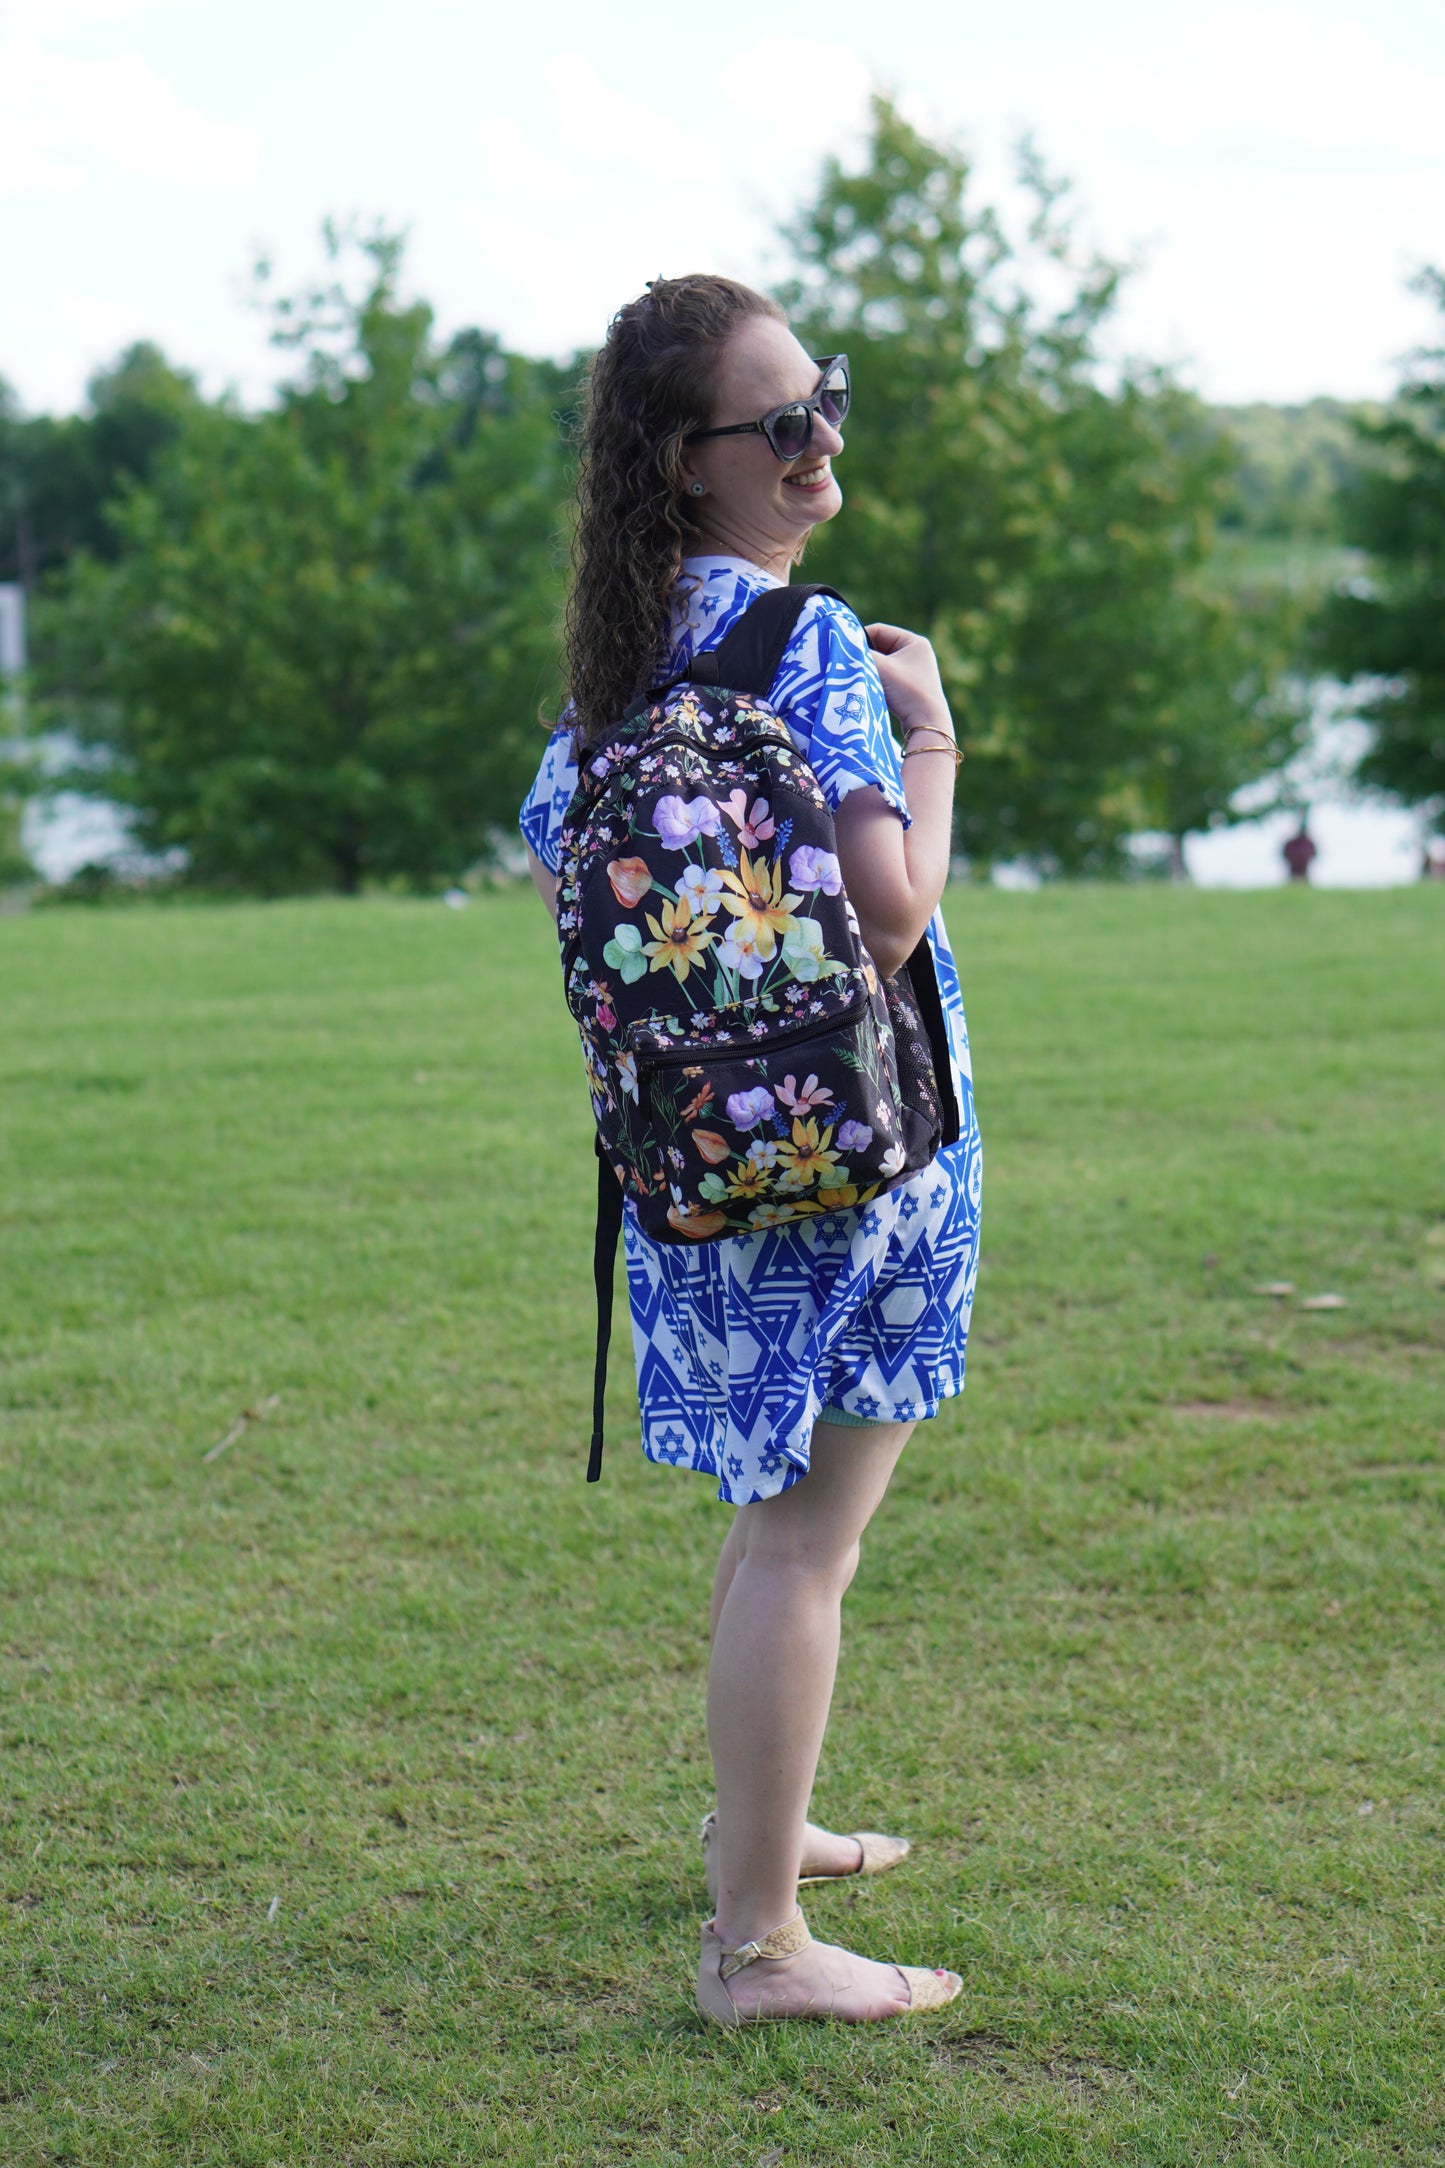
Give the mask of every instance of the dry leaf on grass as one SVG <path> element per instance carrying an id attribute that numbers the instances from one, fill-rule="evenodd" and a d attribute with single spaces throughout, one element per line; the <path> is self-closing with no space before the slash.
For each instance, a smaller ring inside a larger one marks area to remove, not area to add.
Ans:
<path id="1" fill-rule="evenodd" d="M 1256 1295 L 1277 1298 L 1285 1298 L 1296 1292 L 1295 1283 L 1275 1281 L 1254 1285 L 1250 1291 Z"/>
<path id="2" fill-rule="evenodd" d="M 1324 1293 L 1302 1300 L 1297 1307 L 1302 1311 L 1332 1311 L 1341 1309 L 1347 1306 L 1347 1299 L 1337 1293 Z"/>

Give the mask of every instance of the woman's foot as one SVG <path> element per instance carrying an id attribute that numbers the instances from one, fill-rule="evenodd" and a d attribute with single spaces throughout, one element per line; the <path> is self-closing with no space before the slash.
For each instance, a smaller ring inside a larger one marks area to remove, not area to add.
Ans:
<path id="1" fill-rule="evenodd" d="M 801 1914 L 757 1943 L 736 1950 L 713 1922 L 703 1928 L 698 1997 L 704 2012 L 732 2025 L 756 2021 L 828 2017 L 852 2023 L 885 2021 L 913 2011 L 946 2006 L 962 1989 L 960 1977 L 942 1969 L 907 1968 L 872 1961 L 839 1947 L 813 1941 Z"/>
<path id="2" fill-rule="evenodd" d="M 839 1835 L 809 1823 L 805 1824 L 799 1882 L 842 1879 L 865 1873 L 879 1873 L 897 1864 L 910 1853 L 908 1841 L 871 1832 Z M 715 1906 L 719 1896 L 716 1841 L 716 1813 L 706 1816 L 700 1830 L 708 1895 Z"/>
<path id="3" fill-rule="evenodd" d="M 863 1861 L 863 1847 L 860 1837 L 853 1835 L 838 1835 L 808 1822 L 805 1826 L 800 1876 L 846 1877 L 861 1872 Z"/>

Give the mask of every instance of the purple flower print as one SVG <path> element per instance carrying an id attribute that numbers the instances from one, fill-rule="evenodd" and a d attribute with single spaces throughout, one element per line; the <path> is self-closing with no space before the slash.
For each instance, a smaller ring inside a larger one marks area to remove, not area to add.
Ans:
<path id="1" fill-rule="evenodd" d="M 792 852 L 790 862 L 790 884 L 803 891 L 821 890 L 831 896 L 839 895 L 842 886 L 841 869 L 836 855 L 812 846 L 805 845 Z"/>
<path id="2" fill-rule="evenodd" d="M 849 1119 L 841 1125 L 837 1133 L 836 1142 L 838 1149 L 845 1152 L 865 1151 L 872 1142 L 873 1132 L 871 1126 Z"/>
<path id="3" fill-rule="evenodd" d="M 689 864 L 674 885 L 679 894 L 687 896 L 694 918 L 705 919 L 714 914 L 718 908 L 724 885 L 721 869 Z"/>
<path id="4" fill-rule="evenodd" d="M 747 1092 L 730 1094 L 725 1105 L 729 1121 L 740 1130 L 748 1130 L 774 1112 L 773 1095 L 764 1087 L 759 1086 Z"/>
<path id="5" fill-rule="evenodd" d="M 720 818 L 716 804 L 702 795 L 685 802 L 677 795 L 667 795 L 658 801 L 654 810 L 654 823 L 659 838 L 667 848 L 684 849 L 704 834 L 715 835 L 718 830 Z"/>

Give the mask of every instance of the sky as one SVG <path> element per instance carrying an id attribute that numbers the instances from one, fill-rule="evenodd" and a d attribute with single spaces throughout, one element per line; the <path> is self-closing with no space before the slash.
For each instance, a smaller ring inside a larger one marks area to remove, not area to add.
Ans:
<path id="1" fill-rule="evenodd" d="M 86 377 L 134 338 L 151 337 L 207 385 L 259 401 L 281 368 L 248 295 L 250 265 L 265 252 L 285 289 L 320 267 L 319 225 L 328 214 L 407 231 L 409 284 L 435 305 L 443 330 L 479 323 L 522 351 L 561 354 L 596 342 L 612 312 L 655 274 L 714 268 L 763 282 L 784 268 L 776 227 L 815 187 L 823 156 L 857 157 L 872 87 L 885 88 L 919 126 L 962 140 L 974 161 L 979 202 L 1011 200 L 1011 146 L 1029 130 L 1052 169 L 1072 179 L 1080 239 L 1137 264 L 1110 335 L 1114 352 L 1170 363 L 1210 400 L 1384 396 L 1433 318 L 1404 282 L 1423 261 L 1445 262 L 1445 9 L 1438 0 L 1247 10 L 1128 0 L 1038 0 L 1026 10 L 964 0 L 835 0 L 815 18 L 741 0 L 705 12 L 627 0 L 550 0 L 545 8 L 476 0 L 245 0 L 0 0 L 0 370 L 30 411 L 66 411 L 82 401 Z"/>

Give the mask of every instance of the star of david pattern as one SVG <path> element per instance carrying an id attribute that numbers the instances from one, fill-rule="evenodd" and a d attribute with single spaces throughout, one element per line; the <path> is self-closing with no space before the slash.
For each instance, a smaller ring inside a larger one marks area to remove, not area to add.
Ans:
<path id="1" fill-rule="evenodd" d="M 686 1247 L 651 1243 L 626 1207 L 624 1241 L 644 1450 L 652 1460 L 701 1472 L 716 1480 L 719 1499 L 739 1505 L 775 1495 L 806 1474 L 812 1426 L 824 1405 L 878 1422 L 924 1420 L 964 1386 L 966 1344 L 977 1266 L 982 1158 L 971 1087 L 967 1036 L 959 979 L 940 912 L 928 930 L 949 1034 L 961 1119 L 961 1138 L 912 1179 L 860 1210 L 844 1210 L 744 1236 Z M 880 681 L 857 617 L 831 597 L 814 597 L 801 614 L 768 698 L 788 723 L 835 808 L 851 788 L 874 786 L 907 823 L 901 769 Z M 697 651 L 716 644 L 757 594 L 778 582 L 742 559 L 712 558 L 685 561 L 671 646 L 657 682 L 680 674 Z M 544 864 L 555 871 L 557 833 L 577 780 L 565 720 L 550 740 L 520 819 L 523 835 Z"/>

